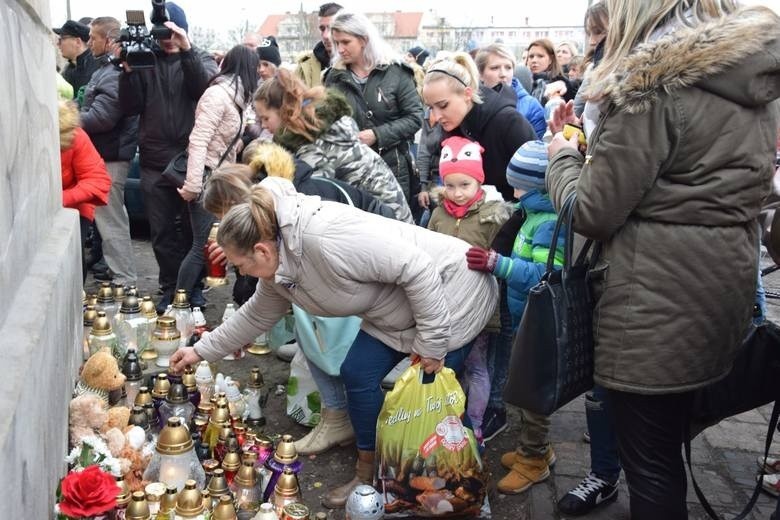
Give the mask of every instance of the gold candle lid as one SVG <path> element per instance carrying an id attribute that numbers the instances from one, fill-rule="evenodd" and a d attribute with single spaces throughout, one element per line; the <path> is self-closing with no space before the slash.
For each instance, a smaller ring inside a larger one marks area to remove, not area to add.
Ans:
<path id="1" fill-rule="evenodd" d="M 219 222 L 214 222 L 211 227 L 209 233 L 207 241 L 216 241 L 219 228 Z"/>
<path id="2" fill-rule="evenodd" d="M 168 486 L 165 493 L 162 498 L 160 508 L 160 512 L 169 512 L 174 510 L 176 506 L 178 493 L 176 486 Z"/>
<path id="3" fill-rule="evenodd" d="M 253 462 L 244 459 L 234 479 L 235 483 L 244 487 L 252 487 L 256 485 L 257 481 Z"/>
<path id="4" fill-rule="evenodd" d="M 90 334 L 94 336 L 106 336 L 112 334 L 111 322 L 104 311 L 97 311 L 97 317 L 94 319 L 90 333 Z"/>
<path id="5" fill-rule="evenodd" d="M 119 491 L 117 495 L 117 504 L 121 506 L 126 506 L 131 501 L 132 495 L 131 491 L 128 485 L 123 476 L 115 477 L 118 488 L 119 486 Z"/>
<path id="6" fill-rule="evenodd" d="M 190 393 L 197 389 L 197 385 L 195 375 L 195 370 L 191 365 L 187 365 L 182 375 L 182 382 Z"/>
<path id="7" fill-rule="evenodd" d="M 173 308 L 182 309 L 189 309 L 190 305 L 187 296 L 186 290 L 182 289 L 178 289 L 174 297 L 173 302 Z"/>
<path id="8" fill-rule="evenodd" d="M 141 313 L 140 304 L 136 296 L 129 295 L 124 297 L 120 310 L 120 314 L 136 314 Z"/>
<path id="9" fill-rule="evenodd" d="M 115 302 L 123 302 L 126 295 L 124 285 L 117 284 L 112 287 L 113 297 Z"/>
<path id="10" fill-rule="evenodd" d="M 113 290 L 109 282 L 103 282 L 98 292 L 97 297 L 97 302 L 105 304 L 114 302 L 114 295 Z"/>
<path id="11" fill-rule="evenodd" d="M 86 327 L 92 327 L 94 321 L 97 317 L 97 312 L 94 305 L 87 305 L 85 310 L 83 314 L 83 325 Z"/>
<path id="12" fill-rule="evenodd" d="M 177 515 L 188 516 L 195 516 L 202 513 L 204 508 L 201 493 L 196 488 L 196 482 L 190 479 L 185 482 L 185 488 L 178 494 L 175 512 Z"/>
<path id="13" fill-rule="evenodd" d="M 126 520 L 151 520 L 151 513 L 147 502 L 145 493 L 141 491 L 132 492 L 132 502 L 128 505 L 125 516 Z"/>
<path id="14" fill-rule="evenodd" d="M 264 385 L 264 379 L 260 371 L 259 367 L 252 367 L 250 374 L 250 380 L 248 384 L 248 388 L 262 388 Z"/>
<path id="15" fill-rule="evenodd" d="M 289 497 L 298 495 L 299 490 L 297 477 L 289 467 L 285 467 L 283 472 L 279 477 L 275 486 L 274 492 L 279 495 Z"/>
<path id="16" fill-rule="evenodd" d="M 206 489 L 202 490 L 201 489 L 201 494 L 203 506 L 205 511 L 211 511 L 212 506 L 212 502 L 210 492 Z"/>
<path id="17" fill-rule="evenodd" d="M 86 305 L 89 306 L 93 306 L 93 307 L 97 305 L 97 294 L 95 293 L 91 293 L 93 294 L 89 294 L 86 301 Z"/>
<path id="18" fill-rule="evenodd" d="M 157 319 L 157 314 L 155 305 L 150 296 L 144 296 L 140 304 L 141 313 L 148 319 Z"/>
<path id="19" fill-rule="evenodd" d="M 237 516 L 232 499 L 227 495 L 223 495 L 219 497 L 219 502 L 213 510 L 212 520 L 236 520 Z"/>
<path id="20" fill-rule="evenodd" d="M 281 464 L 291 464 L 297 460 L 297 451 L 295 448 L 293 438 L 291 435 L 287 434 L 283 435 L 274 453 L 274 459 Z"/>
<path id="21" fill-rule="evenodd" d="M 189 432 L 183 424 L 180 417 L 170 417 L 166 425 L 160 433 L 156 448 L 157 452 L 164 455 L 178 455 L 187 452 L 193 448 L 193 442 Z"/>
<path id="22" fill-rule="evenodd" d="M 229 414 L 229 410 L 227 404 L 218 405 L 218 406 L 212 410 L 210 419 L 212 423 L 219 425 L 229 425 L 230 418 Z"/>
<path id="23" fill-rule="evenodd" d="M 224 472 L 222 468 L 215 469 L 207 487 L 209 492 L 212 497 L 216 497 L 220 496 L 229 492 L 229 490 Z"/>
<path id="24" fill-rule="evenodd" d="M 225 443 L 230 433 L 234 432 L 233 431 L 230 426 L 224 426 L 220 428 L 218 438 L 218 442 Z"/>
<path id="25" fill-rule="evenodd" d="M 241 460 L 239 454 L 233 451 L 226 453 L 222 462 L 222 468 L 226 471 L 237 472 L 241 465 Z"/>
<path id="26" fill-rule="evenodd" d="M 175 318 L 171 316 L 162 316 L 157 319 L 154 339 L 159 340 L 169 340 L 167 341 L 179 340 L 181 336 L 180 331 L 178 330 Z"/>
<path id="27" fill-rule="evenodd" d="M 153 397 L 161 399 L 165 399 L 170 389 L 170 382 L 166 373 L 161 373 L 155 378 L 154 385 L 153 389 L 151 393 Z"/>
<path id="28" fill-rule="evenodd" d="M 255 463 L 258 459 L 258 453 L 254 451 L 247 451 L 243 453 L 242 458 L 242 464 L 245 462 L 250 462 L 253 466 Z"/>
<path id="29" fill-rule="evenodd" d="M 310 517 L 310 511 L 308 507 L 304 504 L 297 502 L 296 502 L 285 505 L 283 508 L 281 518 L 287 520 L 308 520 Z"/>
<path id="30" fill-rule="evenodd" d="M 149 403 L 153 403 L 153 399 L 148 387 L 146 386 L 141 386 L 138 393 L 135 398 L 134 405 L 142 407 Z"/>
<path id="31" fill-rule="evenodd" d="M 213 406 L 210 402 L 203 400 L 201 400 L 197 408 L 198 412 L 202 414 L 203 415 L 210 416 L 213 408 Z"/>

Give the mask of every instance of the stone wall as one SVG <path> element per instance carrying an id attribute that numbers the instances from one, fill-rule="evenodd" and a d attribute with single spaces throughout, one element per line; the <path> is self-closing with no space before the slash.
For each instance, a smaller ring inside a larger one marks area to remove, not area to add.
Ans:
<path id="1" fill-rule="evenodd" d="M 55 50 L 51 36 L 48 0 L 0 0 L 0 168 L 0 370 L 0 489 L 4 490 L 2 518 L 52 519 L 56 485 L 66 469 L 63 460 L 67 447 L 67 406 L 79 362 L 81 327 L 81 276 L 78 214 L 74 211 L 62 209 L 55 79 Z"/>

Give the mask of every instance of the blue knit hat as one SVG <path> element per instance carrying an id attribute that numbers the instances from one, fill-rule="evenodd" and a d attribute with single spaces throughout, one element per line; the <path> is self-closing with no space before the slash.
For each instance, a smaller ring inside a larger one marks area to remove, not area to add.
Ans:
<path id="1" fill-rule="evenodd" d="M 165 4 L 167 15 L 170 21 L 174 23 L 181 28 L 186 32 L 188 32 L 188 25 L 187 21 L 186 16 L 182 8 L 173 2 L 167 1 Z"/>
<path id="2" fill-rule="evenodd" d="M 548 164 L 547 145 L 541 140 L 525 142 L 515 153 L 510 161 L 506 171 L 507 182 L 514 188 L 526 191 L 536 190 L 545 191 L 545 172 Z"/>

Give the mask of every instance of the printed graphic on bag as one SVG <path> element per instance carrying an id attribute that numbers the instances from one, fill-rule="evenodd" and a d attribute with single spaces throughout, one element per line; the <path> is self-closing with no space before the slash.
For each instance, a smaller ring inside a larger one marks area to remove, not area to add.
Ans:
<path id="1" fill-rule="evenodd" d="M 483 505 L 487 491 L 487 473 L 480 459 L 475 438 L 471 429 L 464 427 L 461 418 L 465 411 L 465 396 L 451 369 L 443 369 L 430 384 L 421 383 L 419 365 L 412 365 L 398 380 L 393 390 L 387 394 L 378 422 L 377 441 L 378 466 L 377 473 L 377 486 L 384 498 L 386 518 L 394 518 L 406 516 L 431 517 L 487 518 Z"/>

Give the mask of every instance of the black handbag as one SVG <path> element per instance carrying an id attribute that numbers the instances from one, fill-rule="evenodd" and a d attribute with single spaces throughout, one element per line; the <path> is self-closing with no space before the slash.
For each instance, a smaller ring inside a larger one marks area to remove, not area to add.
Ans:
<path id="1" fill-rule="evenodd" d="M 759 327 L 752 327 L 735 359 L 731 370 L 726 377 L 708 386 L 694 391 L 690 424 L 686 433 L 684 445 L 685 456 L 695 493 L 706 512 L 713 519 L 722 519 L 712 508 L 697 483 L 691 465 L 691 447 L 690 440 L 706 428 L 728 417 L 774 402 L 765 443 L 764 459 L 768 456 L 774 432 L 777 428 L 780 410 L 780 328 L 773 323 L 767 322 Z M 763 471 L 748 503 L 734 520 L 745 519 L 756 503 L 762 487 Z"/>
<path id="2" fill-rule="evenodd" d="M 586 259 L 593 242 L 588 240 L 572 264 L 573 234 L 572 222 L 576 193 L 572 192 L 565 201 L 560 211 L 551 242 L 546 270 L 539 283 L 530 290 L 525 310 L 513 342 L 508 374 L 503 396 L 506 402 L 538 414 L 549 415 L 593 386 L 594 341 L 592 327 L 593 300 L 589 283 L 588 272 L 591 266 Z M 561 270 L 554 269 L 554 259 L 559 236 L 565 224 L 564 264 Z M 590 264 L 598 255 L 599 247 L 595 247 Z"/>
<path id="3" fill-rule="evenodd" d="M 172 158 L 166 166 L 162 173 L 162 178 L 165 184 L 171 187 L 177 188 L 181 188 L 185 183 L 187 171 L 188 153 L 185 149 Z M 219 168 L 240 137 L 243 130 L 243 111 L 236 105 L 240 115 L 240 123 L 239 130 L 234 138 L 221 157 L 215 168 Z M 208 167 L 204 167 L 203 180 L 204 185 L 210 175 L 212 170 Z"/>

